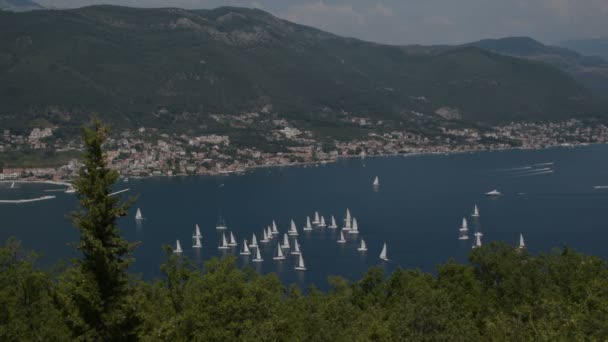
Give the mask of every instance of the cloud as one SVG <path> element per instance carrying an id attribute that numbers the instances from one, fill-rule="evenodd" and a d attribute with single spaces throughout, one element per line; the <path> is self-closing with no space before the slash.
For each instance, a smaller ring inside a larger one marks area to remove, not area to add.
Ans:
<path id="1" fill-rule="evenodd" d="M 376 3 L 376 5 L 369 10 L 369 14 L 376 15 L 388 17 L 394 16 L 394 13 L 392 9 L 385 5 L 381 3 Z"/>

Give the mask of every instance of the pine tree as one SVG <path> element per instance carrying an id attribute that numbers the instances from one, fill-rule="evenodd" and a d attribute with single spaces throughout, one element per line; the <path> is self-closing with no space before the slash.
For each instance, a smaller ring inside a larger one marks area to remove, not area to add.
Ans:
<path id="1" fill-rule="evenodd" d="M 83 138 L 86 149 L 82 167 L 74 184 L 80 204 L 80 210 L 71 214 L 71 220 L 80 233 L 80 240 L 76 247 L 82 254 L 82 258 L 75 260 L 75 267 L 71 268 L 65 275 L 60 296 L 67 320 L 74 336 L 82 340 L 111 341 L 134 340 L 141 320 L 136 313 L 136 303 L 127 270 L 132 261 L 131 254 L 136 245 L 121 238 L 116 218 L 122 216 L 134 201 L 123 202 L 118 196 L 109 196 L 112 185 L 118 180 L 118 173 L 108 167 L 103 147 L 109 131 L 100 121 L 94 120 L 90 128 L 83 128 Z"/>

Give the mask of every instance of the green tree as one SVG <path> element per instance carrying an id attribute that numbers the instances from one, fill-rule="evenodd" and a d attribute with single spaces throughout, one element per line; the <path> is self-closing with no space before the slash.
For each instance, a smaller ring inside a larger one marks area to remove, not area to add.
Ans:
<path id="1" fill-rule="evenodd" d="M 0 248 L 0 341 L 60 341 L 69 339 L 69 332 L 66 325 L 62 321 L 59 312 L 53 304 L 53 282 L 50 273 L 36 269 L 35 264 L 37 255 L 22 250 L 19 242 L 13 239 L 9 239 L 5 246 Z"/>
<path id="2" fill-rule="evenodd" d="M 74 261 L 75 267 L 69 269 L 64 276 L 60 296 L 67 321 L 74 337 L 84 340 L 122 341 L 135 339 L 140 321 L 137 311 L 137 305 L 127 272 L 128 267 L 132 261 L 131 254 L 136 246 L 122 238 L 116 221 L 118 217 L 124 214 L 133 201 L 122 202 L 118 196 L 109 196 L 112 185 L 118 180 L 118 173 L 108 168 L 103 150 L 103 144 L 108 135 L 108 128 L 97 120 L 93 120 L 91 127 L 83 129 L 83 138 L 86 148 L 82 167 L 74 184 L 80 204 L 80 210 L 72 214 L 71 218 L 74 225 L 80 232 L 80 240 L 76 247 L 82 254 L 82 258 Z"/>

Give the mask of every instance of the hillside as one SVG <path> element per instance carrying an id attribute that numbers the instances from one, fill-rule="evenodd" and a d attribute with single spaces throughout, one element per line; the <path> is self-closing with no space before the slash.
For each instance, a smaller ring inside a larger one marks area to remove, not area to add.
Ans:
<path id="1" fill-rule="evenodd" d="M 17 12 L 35 10 L 43 9 L 42 6 L 30 0 L 0 0 L 0 10 L 13 11 Z"/>
<path id="2" fill-rule="evenodd" d="M 603 58 L 608 61 L 608 37 L 603 38 L 571 40 L 556 43 L 556 45 L 573 50 L 585 55 L 595 56 L 599 56 Z"/>
<path id="3" fill-rule="evenodd" d="M 285 118 L 302 121 L 314 128 L 320 125 L 332 125 L 340 115 L 364 116 L 389 122 L 407 122 L 421 116 L 430 122 L 443 119 L 434 113 L 445 106 L 457 112 L 463 121 L 490 124 L 515 120 L 555 120 L 590 113 L 591 93 L 566 74 L 548 65 L 499 55 L 474 47 L 416 49 L 383 45 L 345 38 L 282 20 L 260 10 L 224 7 L 212 10 L 140 9 L 110 6 L 95 6 L 65 11 L 36 11 L 21 13 L 0 12 L 0 118 L 2 127 L 18 128 L 41 122 L 64 125 L 78 124 L 92 112 L 97 112 L 116 125 L 169 125 L 191 127 L 206 124 L 211 113 L 238 113 L 265 109 Z"/>
<path id="4" fill-rule="evenodd" d="M 594 91 L 601 94 L 608 94 L 608 61 L 595 56 L 586 56 L 567 48 L 545 45 L 537 41 L 527 37 L 511 37 L 507 38 L 482 40 L 468 45 L 473 46 L 497 53 L 534 60 L 550 64 L 569 74 L 582 84 Z"/>

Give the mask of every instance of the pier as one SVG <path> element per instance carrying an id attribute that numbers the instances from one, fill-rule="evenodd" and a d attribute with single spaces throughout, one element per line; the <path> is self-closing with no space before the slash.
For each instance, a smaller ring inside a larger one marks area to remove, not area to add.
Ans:
<path id="1" fill-rule="evenodd" d="M 19 204 L 35 202 L 40 201 L 48 200 L 56 198 L 56 196 L 44 196 L 40 197 L 31 199 L 27 199 L 9 200 L 0 200 L 0 204 Z"/>

